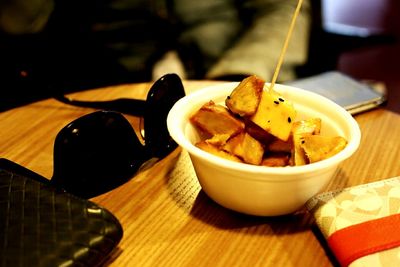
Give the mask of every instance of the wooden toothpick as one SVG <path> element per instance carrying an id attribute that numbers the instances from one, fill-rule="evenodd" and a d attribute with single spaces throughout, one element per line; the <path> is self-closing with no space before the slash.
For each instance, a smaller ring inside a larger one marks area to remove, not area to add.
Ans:
<path id="1" fill-rule="evenodd" d="M 273 88 L 276 82 L 283 60 L 285 54 L 292 34 L 297 17 L 300 11 L 300 10 L 303 0 L 299 0 L 295 11 L 291 21 L 291 23 L 286 37 L 283 48 L 282 48 L 274 74 L 272 80 L 270 84 L 270 90 L 273 90 Z"/>

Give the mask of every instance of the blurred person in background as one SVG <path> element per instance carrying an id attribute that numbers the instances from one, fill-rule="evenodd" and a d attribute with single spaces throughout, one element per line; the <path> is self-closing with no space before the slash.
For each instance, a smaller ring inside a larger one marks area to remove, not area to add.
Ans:
<path id="1" fill-rule="evenodd" d="M 266 80 L 271 79 L 298 0 L 115 0 L 29 0 L 0 0 L 0 94 L 10 102 L 29 101 L 57 94 L 110 85 L 134 82 L 146 82 L 154 80 L 169 72 L 174 72 L 186 79 L 206 79 L 239 80 L 248 75 L 254 74 Z M 279 77 L 280 82 L 296 78 L 295 68 L 306 62 L 310 27 L 310 10 L 309 1 L 305 0 L 288 48 Z"/>

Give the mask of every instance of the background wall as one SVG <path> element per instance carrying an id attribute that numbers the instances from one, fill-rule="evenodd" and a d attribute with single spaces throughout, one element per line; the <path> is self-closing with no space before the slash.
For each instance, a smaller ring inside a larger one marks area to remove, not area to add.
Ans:
<path id="1" fill-rule="evenodd" d="M 400 1 L 396 0 L 314 0 L 313 4 L 314 8 L 314 26 L 310 51 L 310 66 L 306 69 L 310 74 L 332 69 L 337 69 L 357 79 L 382 81 L 386 84 L 389 99 L 387 108 L 400 113 Z"/>

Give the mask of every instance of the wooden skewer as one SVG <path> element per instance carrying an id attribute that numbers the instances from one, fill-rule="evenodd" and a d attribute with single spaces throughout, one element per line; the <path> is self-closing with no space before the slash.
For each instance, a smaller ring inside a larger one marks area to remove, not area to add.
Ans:
<path id="1" fill-rule="evenodd" d="M 273 88 L 275 84 L 280 71 L 281 66 L 283 61 L 284 56 L 286 53 L 287 48 L 291 37 L 298 14 L 299 14 L 300 10 L 303 0 L 299 0 L 295 11 L 291 21 L 291 23 L 286 37 L 283 48 L 282 47 L 281 53 L 278 60 L 278 63 L 275 70 L 272 80 L 270 84 L 270 90 L 273 90 Z"/>

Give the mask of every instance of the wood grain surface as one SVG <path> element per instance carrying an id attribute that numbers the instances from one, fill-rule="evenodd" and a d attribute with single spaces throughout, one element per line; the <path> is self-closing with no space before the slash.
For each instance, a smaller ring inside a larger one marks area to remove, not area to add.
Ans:
<path id="1" fill-rule="evenodd" d="M 333 266 L 335 263 L 314 225 L 312 216 L 304 210 L 291 215 L 276 217 L 256 217 L 244 215 L 227 210 L 215 203 L 205 195 L 197 181 L 186 152 L 178 148 L 167 157 L 148 168 L 141 171 L 130 181 L 110 192 L 92 199 L 113 213 L 120 221 L 124 230 L 123 239 L 107 264 L 111 266 L 283 266 Z M 53 143 L 58 132 L 71 121 L 95 110 L 88 108 L 82 108 L 65 105 L 53 99 L 49 99 L 0 113 L 0 157 L 7 158 L 48 178 L 52 177 L 53 161 Z M 379 108 L 356 116 L 362 132 L 362 138 L 360 147 L 353 157 L 344 162 L 334 178 L 325 190 L 337 189 L 380 180 L 400 175 L 400 154 L 398 137 L 400 136 L 400 116 L 383 108 Z M 151 84 L 132 84 L 85 91 L 71 95 L 76 99 L 87 100 L 105 100 L 120 97 L 145 98 Z M 185 81 L 184 85 L 187 93 L 215 83 L 206 81 Z M 139 118 L 125 115 L 137 131 L 139 128 Z"/>

